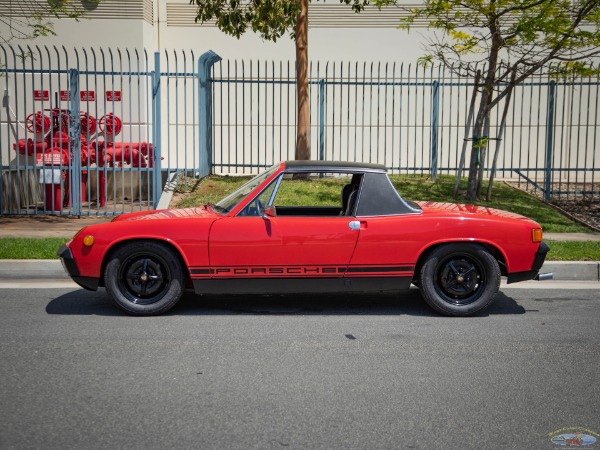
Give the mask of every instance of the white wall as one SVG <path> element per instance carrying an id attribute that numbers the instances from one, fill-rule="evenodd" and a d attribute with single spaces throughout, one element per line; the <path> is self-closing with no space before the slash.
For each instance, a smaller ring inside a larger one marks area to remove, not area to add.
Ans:
<path id="1" fill-rule="evenodd" d="M 68 19 L 47 19 L 53 23 L 57 35 L 26 41 L 13 41 L 13 44 L 63 46 L 67 47 L 124 48 L 145 48 L 150 52 L 177 49 L 194 50 L 198 55 L 211 48 L 225 59 L 246 59 L 293 60 L 295 56 L 294 45 L 288 34 L 275 43 L 264 41 L 250 30 L 239 40 L 224 34 L 214 26 L 208 25 L 201 26 L 194 23 L 195 9 L 187 0 L 153 0 L 153 11 L 151 15 L 142 13 L 151 0 L 146 0 L 144 8 L 131 0 L 126 2 L 108 1 L 102 2 L 96 10 L 90 11 L 87 17 L 78 20 Z M 423 52 L 422 43 L 428 32 L 423 29 L 410 32 L 396 29 L 399 19 L 382 13 L 380 20 L 377 11 L 355 15 L 347 5 L 327 4 L 327 8 L 339 9 L 341 14 L 348 15 L 342 25 L 318 12 L 326 5 L 316 2 L 310 5 L 310 11 L 314 11 L 315 25 L 309 25 L 309 58 L 313 60 L 376 61 L 395 61 L 414 62 Z M 6 25 L 0 23 L 0 32 L 6 37 Z M 349 28 L 348 24 L 356 23 L 357 28 Z M 180 12 L 175 18 L 174 10 Z"/>
<path id="2" fill-rule="evenodd" d="M 380 61 L 415 62 L 417 58 L 425 53 L 420 42 L 423 38 L 422 34 L 415 32 L 409 33 L 403 30 L 387 29 L 326 29 L 318 28 L 309 30 L 309 59 L 315 61 Z M 213 50 L 224 59 L 281 60 L 295 60 L 294 42 L 286 35 L 275 43 L 263 40 L 257 35 L 251 32 L 244 35 L 239 39 L 226 35 L 215 28 L 202 27 L 174 28 L 161 25 L 160 30 L 161 49 L 192 49 L 201 51 Z"/>

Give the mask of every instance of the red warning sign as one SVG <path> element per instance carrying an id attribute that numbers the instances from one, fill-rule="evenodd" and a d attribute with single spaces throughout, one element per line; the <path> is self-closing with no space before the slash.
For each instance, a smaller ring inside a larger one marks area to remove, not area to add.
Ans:
<path id="1" fill-rule="evenodd" d="M 34 90 L 34 101 L 49 101 L 49 91 L 47 90 Z"/>
<path id="2" fill-rule="evenodd" d="M 70 101 L 71 99 L 71 92 L 67 90 L 61 90 L 60 93 L 60 101 Z"/>
<path id="3" fill-rule="evenodd" d="M 80 91 L 80 100 L 83 101 L 95 101 L 95 91 Z"/>
<path id="4" fill-rule="evenodd" d="M 120 102 L 121 100 L 121 91 L 106 91 L 106 101 L 111 101 Z"/>
<path id="5" fill-rule="evenodd" d="M 65 160 L 64 155 L 60 152 L 50 152 L 46 153 L 37 153 L 36 158 L 36 165 L 54 166 L 67 165 L 69 160 Z"/>

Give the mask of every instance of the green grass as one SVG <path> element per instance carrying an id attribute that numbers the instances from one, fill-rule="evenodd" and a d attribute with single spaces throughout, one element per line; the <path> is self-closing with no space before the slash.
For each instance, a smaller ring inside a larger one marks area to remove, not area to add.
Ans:
<path id="1" fill-rule="evenodd" d="M 491 202 L 483 201 L 475 203 L 483 206 L 501 209 L 521 214 L 537 221 L 545 232 L 592 232 L 588 228 L 575 222 L 541 201 L 521 191 L 503 183 L 495 183 L 493 188 Z M 403 197 L 415 201 L 426 200 L 442 202 L 464 203 L 463 199 L 454 199 L 453 195 L 455 178 L 450 176 L 440 176 L 434 184 L 428 176 L 393 175 L 389 178 Z M 186 196 L 175 203 L 176 208 L 202 205 L 208 202 L 216 202 L 248 180 L 248 177 L 233 177 L 209 176 L 187 189 Z M 308 182 L 299 182 L 297 189 L 287 191 L 285 200 L 287 205 L 322 205 L 339 203 L 341 187 L 344 181 L 333 179 L 321 179 Z M 465 189 L 466 181 L 462 182 L 461 190 Z M 483 192 L 487 191 L 487 183 L 484 183 Z"/>
<path id="2" fill-rule="evenodd" d="M 0 259 L 58 259 L 57 250 L 69 239 L 63 238 L 47 238 L 43 239 L 23 238 L 0 238 Z"/>
<path id="3" fill-rule="evenodd" d="M 585 232 L 592 232 L 588 228 L 575 222 L 558 211 L 539 200 L 527 194 L 504 183 L 494 183 L 490 203 L 484 200 L 474 203 L 478 205 L 500 209 L 520 214 L 539 222 L 545 232 Z M 454 199 L 453 194 L 455 183 L 455 178 L 450 176 L 440 176 L 434 184 L 429 177 L 411 176 L 390 176 L 392 182 L 403 197 L 413 200 L 426 200 L 457 203 L 464 202 L 464 199 Z M 461 182 L 461 191 L 466 191 L 466 179 Z M 488 182 L 484 182 L 482 192 L 486 194 Z"/>
<path id="4" fill-rule="evenodd" d="M 277 203 L 288 206 L 339 206 L 341 202 L 341 193 L 343 186 L 349 181 L 344 179 L 322 178 L 324 179 L 292 180 L 284 180 L 280 185 L 277 195 Z"/>
<path id="5" fill-rule="evenodd" d="M 249 177 L 213 176 L 209 176 L 192 184 L 191 183 L 186 186 L 180 184 L 178 191 L 186 195 L 169 206 L 173 207 L 180 208 L 198 206 L 208 203 L 216 203 L 227 195 L 232 192 L 245 182 L 251 178 Z"/>
<path id="6" fill-rule="evenodd" d="M 574 242 L 568 241 L 547 241 L 551 251 L 547 255 L 546 260 L 553 261 L 600 261 L 600 241 L 578 241 Z"/>

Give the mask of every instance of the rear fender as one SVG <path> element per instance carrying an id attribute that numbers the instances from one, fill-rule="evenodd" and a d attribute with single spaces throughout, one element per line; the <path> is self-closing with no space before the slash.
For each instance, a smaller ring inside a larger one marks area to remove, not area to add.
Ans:
<path id="1" fill-rule="evenodd" d="M 492 244 L 486 242 L 472 241 L 460 241 L 455 240 L 451 241 L 438 242 L 427 247 L 420 253 L 415 267 L 414 280 L 418 280 L 422 266 L 434 250 L 444 245 L 456 243 L 462 243 L 464 244 L 469 243 L 478 245 L 484 247 L 496 260 L 500 266 L 501 274 L 506 277 L 507 273 L 507 267 L 505 255 L 499 248 Z"/>

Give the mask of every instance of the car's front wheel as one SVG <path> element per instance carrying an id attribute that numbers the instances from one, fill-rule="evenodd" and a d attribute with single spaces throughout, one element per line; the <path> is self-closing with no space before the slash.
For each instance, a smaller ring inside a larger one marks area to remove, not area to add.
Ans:
<path id="1" fill-rule="evenodd" d="M 423 298 L 434 310 L 447 315 L 458 316 L 464 316 L 471 315 L 486 308 L 491 305 L 499 289 L 501 276 L 498 262 L 482 245 L 467 243 L 454 243 L 441 246 L 433 251 L 422 266 L 420 273 L 420 287 Z"/>
<path id="2" fill-rule="evenodd" d="M 121 246 L 111 255 L 105 270 L 104 280 L 106 291 L 116 305 L 130 314 L 141 315 L 154 315 L 164 313 L 175 305 L 182 296 L 184 288 L 184 277 L 182 267 L 176 254 L 164 244 L 151 241 L 136 241 Z"/>

